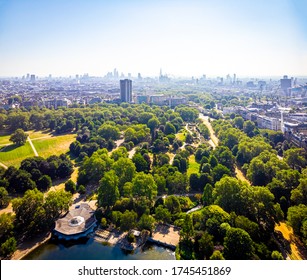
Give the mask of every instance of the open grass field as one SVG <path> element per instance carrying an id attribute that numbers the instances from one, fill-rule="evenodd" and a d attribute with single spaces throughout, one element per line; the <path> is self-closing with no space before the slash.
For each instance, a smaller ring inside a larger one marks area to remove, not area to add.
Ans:
<path id="1" fill-rule="evenodd" d="M 12 144 L 12 142 L 10 142 L 9 137 L 10 139 L 10 135 L 0 135 L 0 146 L 3 145 Z"/>
<path id="2" fill-rule="evenodd" d="M 26 133 L 28 134 L 31 139 L 35 139 L 38 138 L 49 136 L 51 137 L 51 133 L 48 131 L 27 131 Z"/>
<path id="3" fill-rule="evenodd" d="M 7 166 L 12 166 L 19 167 L 21 161 L 28 157 L 33 157 L 34 153 L 29 143 L 27 141 L 26 144 L 22 146 L 17 146 L 13 144 L 10 145 L 2 148 L 0 151 L 0 162 L 1 162 Z"/>
<path id="4" fill-rule="evenodd" d="M 68 135 L 63 135 L 51 137 L 49 138 L 45 138 L 34 140 L 32 142 L 36 149 L 39 156 L 46 158 L 52 155 L 60 155 L 60 154 L 68 152 L 70 144 L 75 140 L 76 136 L 76 134 L 66 134 Z M 32 136 L 31 139 L 33 139 Z"/>
<path id="5" fill-rule="evenodd" d="M 195 156 L 193 155 L 192 154 L 189 158 L 189 167 L 187 171 L 187 175 L 188 177 L 193 173 L 198 173 L 199 171 L 200 164 L 195 161 Z"/>

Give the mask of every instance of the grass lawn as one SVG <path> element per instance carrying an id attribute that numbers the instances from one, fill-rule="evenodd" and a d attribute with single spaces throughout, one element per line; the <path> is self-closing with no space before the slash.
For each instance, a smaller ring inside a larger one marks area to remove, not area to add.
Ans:
<path id="1" fill-rule="evenodd" d="M 7 166 L 11 166 L 19 167 L 21 161 L 28 157 L 33 157 L 34 155 L 33 151 L 29 143 L 27 141 L 26 144 L 22 146 L 17 146 L 13 144 L 2 148 L 0 151 L 0 162 L 1 162 Z"/>
<path id="2" fill-rule="evenodd" d="M 9 139 L 11 135 L 1 135 L 0 138 L 0 145 L 11 144 L 12 144 Z"/>
<path id="3" fill-rule="evenodd" d="M 65 135 L 62 135 L 49 138 L 33 140 L 32 142 L 36 149 L 39 156 L 46 158 L 52 155 L 57 155 L 57 156 L 63 153 L 65 153 L 69 151 L 69 147 L 72 142 L 76 140 L 76 134 L 69 134 Z"/>
<path id="4" fill-rule="evenodd" d="M 176 135 L 176 137 L 177 139 L 182 141 L 183 143 L 185 140 L 185 139 L 187 131 L 185 129 L 181 129 Z"/>
<path id="5" fill-rule="evenodd" d="M 25 132 L 29 135 L 29 137 L 32 139 L 44 137 L 49 136 L 51 136 L 50 132 L 47 130 L 45 131 L 29 131 Z"/>
<path id="6" fill-rule="evenodd" d="M 195 156 L 193 155 L 192 154 L 189 158 L 189 167 L 187 171 L 188 178 L 192 173 L 198 173 L 199 171 L 200 164 L 195 161 Z"/>

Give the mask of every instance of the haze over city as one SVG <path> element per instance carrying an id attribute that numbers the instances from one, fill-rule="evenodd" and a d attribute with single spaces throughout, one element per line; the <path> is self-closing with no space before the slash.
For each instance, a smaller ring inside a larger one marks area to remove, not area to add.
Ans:
<path id="1" fill-rule="evenodd" d="M 144 1 L 137 0 L 127 1 L 70 1 L 0 0 L 0 76 L 21 76 L 27 73 L 33 73 L 39 76 L 66 76 L 86 73 L 97 76 L 102 76 L 116 68 L 125 73 L 131 73 L 135 76 L 140 72 L 144 76 L 157 76 L 161 67 L 168 74 L 178 76 L 223 75 L 236 73 L 241 76 L 281 76 L 285 74 L 292 76 L 305 76 L 307 72 L 307 2 L 303 0 L 291 0 L 227 1 L 170 0 Z"/>

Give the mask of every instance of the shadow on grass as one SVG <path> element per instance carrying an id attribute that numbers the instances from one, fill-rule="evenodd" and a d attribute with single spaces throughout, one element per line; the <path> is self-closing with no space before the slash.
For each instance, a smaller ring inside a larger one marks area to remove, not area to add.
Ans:
<path id="1" fill-rule="evenodd" d="M 20 147 L 21 147 L 21 145 L 13 144 L 9 145 L 8 145 L 4 147 L 0 150 L 0 152 L 10 152 Z"/>

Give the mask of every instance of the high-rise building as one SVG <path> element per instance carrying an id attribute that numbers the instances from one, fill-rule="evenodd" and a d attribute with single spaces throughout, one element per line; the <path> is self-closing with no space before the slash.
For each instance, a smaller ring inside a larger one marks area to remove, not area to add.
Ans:
<path id="1" fill-rule="evenodd" d="M 30 77 L 30 82 L 35 82 L 35 80 L 36 78 L 34 74 L 31 74 Z"/>
<path id="2" fill-rule="evenodd" d="M 281 88 L 285 95 L 288 95 L 291 90 L 292 82 L 292 80 L 287 77 L 289 76 L 285 75 L 281 80 L 280 78 L 280 84 Z"/>
<path id="3" fill-rule="evenodd" d="M 122 80 L 120 80 L 120 91 L 121 101 L 124 102 L 128 102 L 128 103 L 132 102 L 132 80 L 126 79 Z"/>

